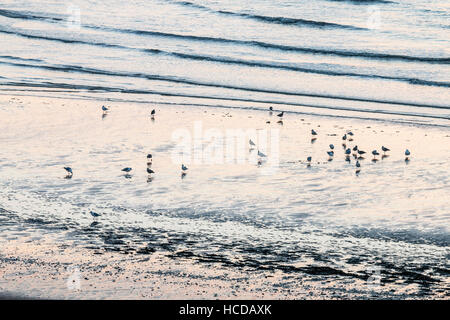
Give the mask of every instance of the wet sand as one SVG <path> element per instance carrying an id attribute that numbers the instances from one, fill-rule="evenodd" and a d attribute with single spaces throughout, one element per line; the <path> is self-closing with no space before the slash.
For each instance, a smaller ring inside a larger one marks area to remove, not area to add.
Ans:
<path id="1" fill-rule="evenodd" d="M 266 190 L 253 189 L 255 193 L 276 190 L 278 181 L 307 179 L 306 156 L 313 154 L 313 170 L 341 170 L 346 164 L 342 155 L 329 162 L 324 151 L 332 141 L 341 153 L 341 134 L 350 128 L 357 136 L 357 141 L 368 153 L 359 176 L 355 175 L 354 161 L 340 173 L 343 181 L 329 182 L 337 185 L 352 184 L 357 192 L 363 182 L 364 186 L 379 183 L 376 193 L 385 188 L 377 179 L 382 169 L 395 172 L 420 171 L 432 153 L 437 175 L 447 171 L 443 159 L 448 159 L 449 149 L 441 147 L 450 141 L 449 128 L 406 125 L 399 123 L 286 114 L 283 125 L 278 124 L 276 116 L 264 111 L 236 110 L 165 105 L 145 106 L 141 104 L 1 95 L 0 100 L 3 125 L 0 177 L 11 191 L 3 195 L 3 208 L 30 217 L 54 214 L 60 218 L 74 218 L 85 229 L 93 222 L 83 205 L 68 208 L 60 203 L 31 203 L 32 196 L 22 196 L 14 181 L 19 178 L 38 187 L 43 179 L 54 179 L 58 185 L 65 183 L 61 164 L 68 163 L 76 169 L 72 184 L 78 180 L 99 179 L 110 180 L 120 187 L 115 193 L 99 193 L 102 200 L 139 206 L 149 199 L 138 190 L 147 185 L 144 158 L 127 161 L 114 158 L 114 146 L 109 144 L 109 139 L 117 138 L 124 148 L 133 147 L 144 156 L 150 149 L 157 157 L 153 166 L 157 173 L 150 187 L 155 188 L 160 183 L 167 183 L 166 188 L 180 184 L 179 165 L 171 163 L 167 145 L 175 128 L 190 128 L 195 120 L 202 120 L 205 127 L 234 128 L 275 128 L 281 130 L 281 168 L 288 171 L 273 179 L 261 182 Z M 368 274 L 357 266 L 345 268 L 345 273 L 353 272 L 359 276 L 346 277 L 339 273 L 329 275 L 318 267 L 307 275 L 282 266 L 265 271 L 263 263 L 256 268 L 242 262 L 242 267 L 231 267 L 221 262 L 181 255 L 182 250 L 164 250 L 163 246 L 146 251 L 139 250 L 132 237 L 125 245 L 101 245 L 93 240 L 80 240 L 65 230 L 72 228 L 71 224 L 61 229 L 51 229 L 11 223 L 2 225 L 0 236 L 0 297 L 22 296 L 32 298 L 55 299 L 324 299 L 419 298 L 448 299 L 449 279 L 441 276 L 436 290 L 426 293 L 420 279 L 400 284 L 395 281 L 387 281 L 375 289 L 367 285 Z M 392 210 L 378 210 L 376 215 L 368 208 L 347 211 L 345 215 L 334 217 L 340 212 L 317 218 L 331 223 L 376 225 L 380 229 L 386 226 L 404 227 L 416 223 L 424 233 L 442 226 L 443 236 L 420 244 L 424 257 L 445 256 L 448 233 L 448 214 L 438 212 L 447 206 L 448 177 L 441 175 L 442 181 L 437 181 L 431 202 L 421 202 L 422 198 L 412 195 L 404 198 L 398 195 Z M 179 193 L 180 206 L 208 200 L 209 179 L 222 179 L 262 169 L 253 162 L 223 168 L 223 165 L 190 165 L 186 183 L 193 183 L 193 178 L 206 182 L 193 192 Z M 345 234 L 341 242 L 349 241 L 356 247 L 380 248 L 379 255 L 414 256 L 414 242 L 404 237 L 390 245 L 379 239 L 358 240 L 358 236 Z M 102 148 L 107 148 L 109 154 L 99 160 L 111 160 L 119 168 L 129 163 L 136 171 L 131 183 L 117 174 L 104 174 L 112 164 L 94 160 L 90 168 L 86 154 L 101 154 Z M 58 196 L 90 201 L 89 195 L 96 190 L 67 184 L 71 187 Z M 385 162 L 372 163 L 370 151 L 386 143 L 393 151 Z M 151 209 L 174 204 L 176 196 L 162 194 L 159 198 L 152 198 Z M 128 217 L 139 225 L 161 227 L 165 215 L 160 218 L 151 216 L 148 221 L 134 216 Z M 258 233 L 245 234 L 246 229 L 235 230 L 229 225 L 222 236 L 257 237 Z M 323 252 L 339 251 L 340 242 L 318 240 Z M 105 209 L 99 223 L 120 225 L 113 212 Z M 401 207 L 412 206 L 418 210 L 393 219 L 393 210 L 401 213 Z M 287 190 L 282 190 L 277 204 L 273 199 L 266 205 L 293 207 L 282 202 Z M 433 209 L 436 215 L 417 224 L 417 217 Z M 312 127 L 320 132 L 320 138 L 313 144 L 309 133 Z M 411 162 L 406 165 L 403 152 L 407 146 L 412 151 Z M 101 104 L 112 105 L 110 113 L 102 117 Z M 197 221 L 185 228 L 207 228 L 207 224 Z M 156 122 L 152 123 L 149 117 L 151 108 L 157 108 Z M 299 268 L 310 267 L 309 260 L 295 262 Z M 42 184 L 44 191 L 54 187 L 47 182 Z M 247 187 L 243 184 L 230 186 L 229 190 Z M 408 179 L 400 186 L 406 190 L 410 187 Z M 305 239 L 314 238 L 310 230 L 305 235 Z M 52 162 L 52 156 L 55 152 L 61 157 Z M 89 151 L 81 150 L 83 144 L 89 145 Z M 129 137 L 136 137 L 136 141 L 128 142 Z M 20 160 L 12 166 L 13 158 Z M 147 121 L 153 128 L 144 126 Z M 73 212 L 83 212 L 79 217 Z M 279 212 L 278 219 L 285 217 Z"/>
<path id="2" fill-rule="evenodd" d="M 167 253 L 139 254 L 128 255 L 109 252 L 100 253 L 74 246 L 41 239 L 37 241 L 2 241 L 2 248 L 0 258 L 0 266 L 2 273 L 0 280 L 0 289 L 15 293 L 2 294 L 4 299 L 134 299 L 357 299 L 401 299 L 407 297 L 412 298 L 407 294 L 416 291 L 414 284 L 400 292 L 381 289 L 368 290 L 366 281 L 362 280 L 342 282 L 333 277 L 318 282 L 314 277 L 308 277 L 281 272 L 271 272 L 225 268 L 217 264 L 201 264 L 186 260 L 173 260 L 167 257 Z M 436 299 L 446 299 L 445 292 L 434 297 Z"/>

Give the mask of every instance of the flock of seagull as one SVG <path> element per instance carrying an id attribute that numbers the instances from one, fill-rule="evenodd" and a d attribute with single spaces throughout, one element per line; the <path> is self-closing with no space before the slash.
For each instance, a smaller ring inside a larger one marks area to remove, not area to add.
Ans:
<path id="1" fill-rule="evenodd" d="M 357 160 L 355 165 L 356 167 L 356 174 L 360 174 L 361 166 L 360 160 L 363 160 L 366 153 L 364 150 L 359 149 L 356 144 L 353 148 L 347 147 L 347 142 L 352 142 L 354 135 L 352 131 L 347 131 L 342 137 L 343 142 L 342 144 L 344 151 L 346 161 L 350 162 L 350 157 L 352 156 Z M 153 158 L 152 154 L 147 154 L 147 164 L 148 182 L 152 181 L 153 177 L 151 176 L 156 173 L 152 169 Z M 332 161 L 335 154 L 334 150 L 335 146 L 331 143 L 327 152 L 329 157 L 327 161 Z M 265 154 L 258 149 L 257 151 L 258 159 L 258 165 L 263 164 L 263 159 L 267 157 Z M 64 178 L 69 179 L 73 177 L 73 169 L 70 167 L 63 167 L 67 174 Z M 126 167 L 121 170 L 126 178 L 130 178 L 132 177 L 130 173 L 133 169 L 130 167 Z M 181 178 L 185 178 L 188 168 L 183 163 L 181 166 Z M 311 131 L 311 142 L 314 143 L 319 133 L 313 129 Z M 390 155 L 385 154 L 391 150 L 385 146 L 381 146 L 381 151 L 383 152 L 382 159 Z M 372 161 L 374 162 L 378 161 L 377 156 L 381 155 L 377 150 L 373 150 L 372 153 L 373 157 Z M 284 111 L 277 114 L 278 119 L 278 123 L 283 124 Z M 249 149 L 253 151 L 256 147 L 256 145 L 250 138 L 249 143 Z M 103 118 L 107 114 L 110 109 L 103 105 L 101 108 L 103 112 Z M 408 162 L 411 152 L 406 148 L 405 155 L 405 161 Z M 308 156 L 306 160 L 307 167 L 311 167 L 312 157 Z M 93 211 L 90 211 L 91 216 L 95 218 L 100 216 L 100 214 Z M 151 118 L 153 121 L 157 110 L 153 109 L 150 114 Z M 273 107 L 269 107 L 269 112 L 271 116 L 273 112 Z M 266 123 L 270 123 L 270 121 L 266 121 Z"/>
<path id="2" fill-rule="evenodd" d="M 156 172 L 152 170 L 151 165 L 152 167 L 153 157 L 151 153 L 147 154 L 147 168 L 146 170 L 149 176 L 148 177 L 147 181 L 149 182 L 153 180 L 153 179 L 152 175 Z M 125 173 L 123 177 L 130 178 L 133 176 L 129 173 L 133 170 L 131 167 L 126 167 L 120 170 Z M 71 179 L 73 176 L 73 169 L 70 167 L 63 167 L 65 171 L 66 169 L 67 175 L 64 177 L 67 179 Z M 183 164 L 181 166 L 181 176 L 183 179 L 186 175 L 188 168 L 188 167 Z M 110 109 L 107 107 L 103 105 L 101 108 L 103 112 L 103 116 L 104 114 L 105 116 Z M 153 118 L 153 121 L 157 110 L 153 109 L 150 114 L 152 120 Z"/>
<path id="3" fill-rule="evenodd" d="M 359 149 L 356 144 L 353 148 L 347 147 L 347 142 L 352 142 L 354 134 L 352 131 L 347 131 L 342 137 L 343 142 L 342 145 L 345 152 L 345 159 L 348 163 L 352 154 L 356 161 L 356 174 L 360 174 L 361 166 L 360 160 L 363 160 L 366 153 L 364 150 Z M 335 153 L 334 152 L 335 146 L 332 144 L 329 145 L 330 150 L 327 151 L 328 157 L 329 155 L 328 161 L 332 161 Z M 318 132 L 313 129 L 311 131 L 311 142 L 314 143 L 318 136 Z M 391 150 L 385 146 L 381 146 L 381 151 L 383 152 L 382 159 L 390 156 L 385 153 Z M 262 165 L 262 159 L 267 156 L 258 150 L 258 165 Z M 377 156 L 381 155 L 377 150 L 373 150 L 372 153 L 373 157 L 372 161 L 374 162 L 378 161 Z M 409 163 L 409 159 L 411 152 L 407 148 L 405 151 L 405 161 Z M 284 111 L 276 115 L 279 118 L 278 123 L 283 124 L 282 120 L 284 115 Z M 308 156 L 306 160 L 307 162 L 307 166 L 311 168 L 312 157 Z M 249 142 L 250 150 L 254 149 L 256 145 L 250 138 Z M 274 111 L 272 107 L 269 107 L 269 112 L 271 116 Z M 265 122 L 270 124 L 270 121 Z"/>

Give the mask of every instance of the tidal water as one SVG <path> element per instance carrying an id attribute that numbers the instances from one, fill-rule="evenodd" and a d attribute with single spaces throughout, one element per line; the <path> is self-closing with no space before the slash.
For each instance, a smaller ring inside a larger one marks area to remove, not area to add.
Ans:
<path id="1" fill-rule="evenodd" d="M 62 232 L 70 239 L 94 250 L 104 249 L 130 253 L 168 251 L 172 258 L 266 272 L 279 271 L 324 279 L 331 276 L 343 281 L 366 279 L 379 269 L 382 283 L 407 296 L 426 296 L 449 290 L 450 203 L 449 195 L 450 115 L 450 2 L 446 1 L 323 0 L 311 1 L 99 1 L 3 1 L 0 8 L 0 94 L 15 93 L 68 100 L 51 100 L 47 103 L 2 99 L 0 110 L 0 217 L 4 238 L 13 237 L 34 228 Z M 292 113 L 280 130 L 280 167 L 271 175 L 260 175 L 254 164 L 232 166 L 191 164 L 187 177 L 181 180 L 179 167 L 170 160 L 173 128 L 190 127 L 199 119 L 209 126 L 257 128 L 264 127 L 268 105 Z M 356 177 L 353 163 L 344 162 L 340 138 L 349 128 L 356 131 L 355 141 L 368 152 L 385 144 L 392 149 L 392 156 L 375 164 L 368 155 L 361 174 Z M 155 181 L 146 182 L 145 154 L 155 154 Z M 335 144 L 341 157 L 327 163 L 325 151 L 329 143 Z M 130 180 L 121 176 L 120 168 L 131 165 L 136 172 Z M 63 166 L 74 167 L 74 178 L 63 179 Z M 158 106 L 156 122 L 149 122 L 148 115 L 150 106 Z M 306 170 L 304 162 L 308 154 L 320 162 Z M 111 113 L 103 120 L 100 105 L 112 105 Z M 311 127 L 321 134 L 316 144 L 310 144 Z M 410 164 L 403 161 L 405 147 L 414 152 Z M 103 214 L 94 224 L 89 210 Z"/>

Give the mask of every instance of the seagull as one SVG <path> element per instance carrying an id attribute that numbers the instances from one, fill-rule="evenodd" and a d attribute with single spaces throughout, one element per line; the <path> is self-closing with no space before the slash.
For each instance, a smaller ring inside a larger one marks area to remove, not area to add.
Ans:
<path id="1" fill-rule="evenodd" d="M 334 149 L 334 145 L 332 144 L 329 145 L 329 146 L 332 151 Z"/>
<path id="2" fill-rule="evenodd" d="M 152 154 L 147 154 L 147 165 L 150 166 L 152 165 Z"/>
<path id="3" fill-rule="evenodd" d="M 377 150 L 373 150 L 372 153 L 374 157 L 372 160 L 374 162 L 376 162 L 377 161 L 376 156 L 380 154 L 379 153 Z"/>
<path id="4" fill-rule="evenodd" d="M 68 167 L 64 167 L 64 168 L 70 175 L 74 175 L 73 174 L 72 168 Z"/>
<path id="5" fill-rule="evenodd" d="M 315 136 L 316 134 L 317 136 L 317 133 L 313 128 L 311 131 L 311 134 Z"/>
<path id="6" fill-rule="evenodd" d="M 100 216 L 101 215 L 93 211 L 90 211 L 91 216 L 95 218 Z"/>
<path id="7" fill-rule="evenodd" d="M 188 170 L 188 166 L 187 168 L 183 163 L 181 166 L 182 171 L 187 171 Z"/>
<path id="8" fill-rule="evenodd" d="M 280 112 L 282 113 L 277 114 L 278 117 L 282 118 L 284 114 L 284 111 Z"/>
<path id="9" fill-rule="evenodd" d="M 359 155 L 358 159 L 364 159 L 363 155 L 366 153 L 365 151 L 361 150 L 357 150 L 357 152 Z"/>
<path id="10" fill-rule="evenodd" d="M 390 151 L 390 149 L 386 147 L 382 146 L 382 150 L 385 154 L 387 151 Z"/>
<path id="11" fill-rule="evenodd" d="M 127 167 L 126 167 L 121 170 L 121 171 L 129 173 L 132 169 L 133 168 Z"/>
<path id="12" fill-rule="evenodd" d="M 103 105 L 102 108 L 103 112 L 105 112 L 109 111 L 109 108 L 108 108 Z"/>
<path id="13" fill-rule="evenodd" d="M 350 162 L 350 158 L 351 150 L 352 149 L 348 148 L 345 150 L 345 156 L 346 154 L 345 160 L 348 162 Z"/>

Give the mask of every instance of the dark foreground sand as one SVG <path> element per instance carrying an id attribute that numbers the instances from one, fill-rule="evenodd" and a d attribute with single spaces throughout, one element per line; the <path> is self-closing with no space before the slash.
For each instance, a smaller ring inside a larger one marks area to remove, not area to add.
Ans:
<path id="1" fill-rule="evenodd" d="M 38 241 L 3 241 L 0 256 L 0 268 L 1 272 L 0 283 L 0 299 L 219 299 L 325 299 L 348 298 L 403 298 L 402 294 L 390 292 L 384 288 L 370 290 L 364 281 L 336 282 L 333 277 L 319 282 L 314 279 L 277 272 L 270 273 L 252 270 L 234 270 L 216 265 L 200 264 L 191 261 L 171 260 L 161 253 L 130 255 L 120 253 L 98 252 L 42 239 Z M 444 291 L 441 296 L 433 298 L 446 299 Z"/>

